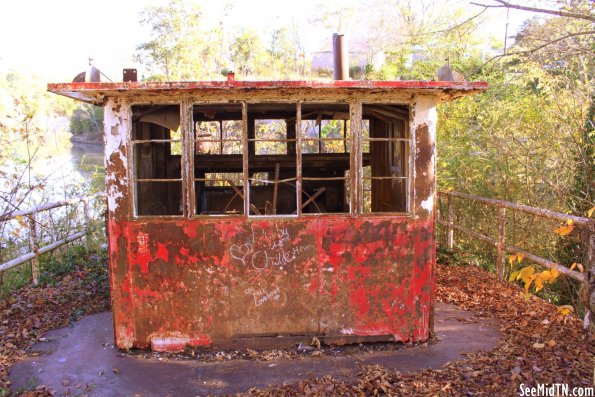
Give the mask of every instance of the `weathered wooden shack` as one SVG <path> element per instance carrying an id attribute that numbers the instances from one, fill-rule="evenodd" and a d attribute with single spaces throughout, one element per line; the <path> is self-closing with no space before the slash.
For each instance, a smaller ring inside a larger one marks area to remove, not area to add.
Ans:
<path id="1" fill-rule="evenodd" d="M 225 82 L 153 82 L 48 84 L 49 91 L 105 107 L 105 153 L 111 286 L 116 345 L 120 348 L 149 347 L 158 350 L 178 350 L 188 346 L 260 346 L 265 342 L 292 343 L 315 336 L 327 344 L 386 340 L 419 342 L 428 338 L 432 327 L 434 295 L 435 240 L 434 233 L 436 104 L 487 89 L 484 82 L 360 81 L 307 82 L 303 81 L 250 82 L 231 79 Z"/>

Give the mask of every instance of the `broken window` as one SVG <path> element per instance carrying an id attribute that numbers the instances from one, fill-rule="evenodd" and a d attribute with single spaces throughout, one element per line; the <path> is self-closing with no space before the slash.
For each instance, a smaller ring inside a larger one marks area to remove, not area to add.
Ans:
<path id="1" fill-rule="evenodd" d="M 363 200 L 363 213 L 402 212 L 407 212 L 409 171 L 408 162 L 410 147 L 410 142 L 408 132 L 408 107 L 401 105 L 373 104 L 363 104 L 363 117 L 362 130 Z"/>
<path id="2" fill-rule="evenodd" d="M 301 103 L 302 120 L 301 125 L 301 158 L 302 162 L 301 191 L 302 213 L 342 213 L 349 212 L 350 157 L 351 145 L 349 104 L 327 103 L 321 104 L 313 103 Z"/>
<path id="3" fill-rule="evenodd" d="M 239 215 L 244 214 L 244 195 L 243 150 L 242 108 L 241 104 L 202 104 L 193 106 L 193 121 L 192 146 L 194 150 L 194 174 L 195 214 L 200 215 Z"/>
<path id="4" fill-rule="evenodd" d="M 180 126 L 180 107 L 176 105 L 138 105 L 132 107 L 132 138 L 135 215 L 184 215 L 183 193 L 194 203 L 194 215 L 293 215 L 350 212 L 351 194 L 359 190 L 351 187 L 352 177 L 362 182 L 360 202 L 364 213 L 402 213 L 408 210 L 410 140 L 408 133 L 409 109 L 404 105 L 364 104 L 362 108 L 362 120 L 350 120 L 350 105 L 343 103 L 305 103 L 196 104 L 192 108 L 192 130 L 183 134 Z M 361 170 L 353 170 L 351 126 L 353 122 L 361 122 Z M 182 166 L 187 157 L 189 178 L 187 189 L 183 189 Z"/>
<path id="5" fill-rule="evenodd" d="M 262 103 L 262 104 L 247 104 L 247 129 L 248 141 L 249 205 L 251 215 L 290 215 L 297 213 L 296 177 L 296 104 L 286 104 Z"/>
<path id="6" fill-rule="evenodd" d="M 182 196 L 181 159 L 182 149 L 182 136 L 180 126 L 180 108 L 176 105 L 145 105 L 132 107 L 132 126 L 131 137 L 133 164 L 133 183 L 135 202 L 135 216 L 158 215 L 183 215 Z"/>

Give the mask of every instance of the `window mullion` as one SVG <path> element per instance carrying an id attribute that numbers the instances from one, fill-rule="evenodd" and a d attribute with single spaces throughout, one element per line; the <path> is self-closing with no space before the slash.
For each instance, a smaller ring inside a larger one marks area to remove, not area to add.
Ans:
<path id="1" fill-rule="evenodd" d="M 296 189 L 297 215 L 298 217 L 302 215 L 302 139 L 302 115 L 301 102 L 296 103 Z"/>
<path id="2" fill-rule="evenodd" d="M 194 144 L 192 104 L 187 101 L 183 101 L 181 105 L 182 151 L 181 150 L 182 162 L 182 196 L 184 199 L 183 211 L 184 217 L 190 217 L 194 215 L 195 202 L 194 185 Z"/>
<path id="3" fill-rule="evenodd" d="M 351 186 L 351 213 L 358 215 L 362 213 L 362 208 L 361 204 L 363 199 L 362 190 L 362 185 L 363 163 L 361 142 L 362 124 L 362 103 L 359 101 L 350 102 L 350 130 L 352 142 L 352 148 L 350 156 Z"/>
<path id="4" fill-rule="evenodd" d="M 249 216 L 250 210 L 250 196 L 249 173 L 248 165 L 249 157 L 249 152 L 248 125 L 248 115 L 247 104 L 244 100 L 242 103 L 242 162 L 244 193 L 244 212 L 245 216 Z"/>

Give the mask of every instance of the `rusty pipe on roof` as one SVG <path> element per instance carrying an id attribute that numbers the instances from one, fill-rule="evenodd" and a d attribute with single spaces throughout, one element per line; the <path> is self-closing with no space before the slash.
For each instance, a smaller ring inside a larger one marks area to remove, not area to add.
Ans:
<path id="1" fill-rule="evenodd" d="M 334 80 L 349 80 L 349 61 L 348 44 L 347 37 L 343 34 L 333 33 L 333 62 L 334 66 L 333 71 L 333 76 Z"/>

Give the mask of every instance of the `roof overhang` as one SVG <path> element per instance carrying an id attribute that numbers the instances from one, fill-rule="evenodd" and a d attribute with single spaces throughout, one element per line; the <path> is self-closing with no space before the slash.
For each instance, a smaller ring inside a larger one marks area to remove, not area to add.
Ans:
<path id="1" fill-rule="evenodd" d="M 231 97 L 236 94 L 242 95 L 252 93 L 278 93 L 289 97 L 300 94 L 313 95 L 321 94 L 332 95 L 342 95 L 352 93 L 371 93 L 387 95 L 393 94 L 401 96 L 406 95 L 432 95 L 437 97 L 439 101 L 446 101 L 485 91 L 488 87 L 488 82 L 417 81 L 359 81 L 354 80 L 338 81 L 238 81 L 227 81 L 167 82 L 140 82 L 88 83 L 84 82 L 62 83 L 50 83 L 47 87 L 48 91 L 82 101 L 101 106 L 110 98 L 125 97 L 150 100 L 150 98 L 200 95 L 207 92 Z"/>

